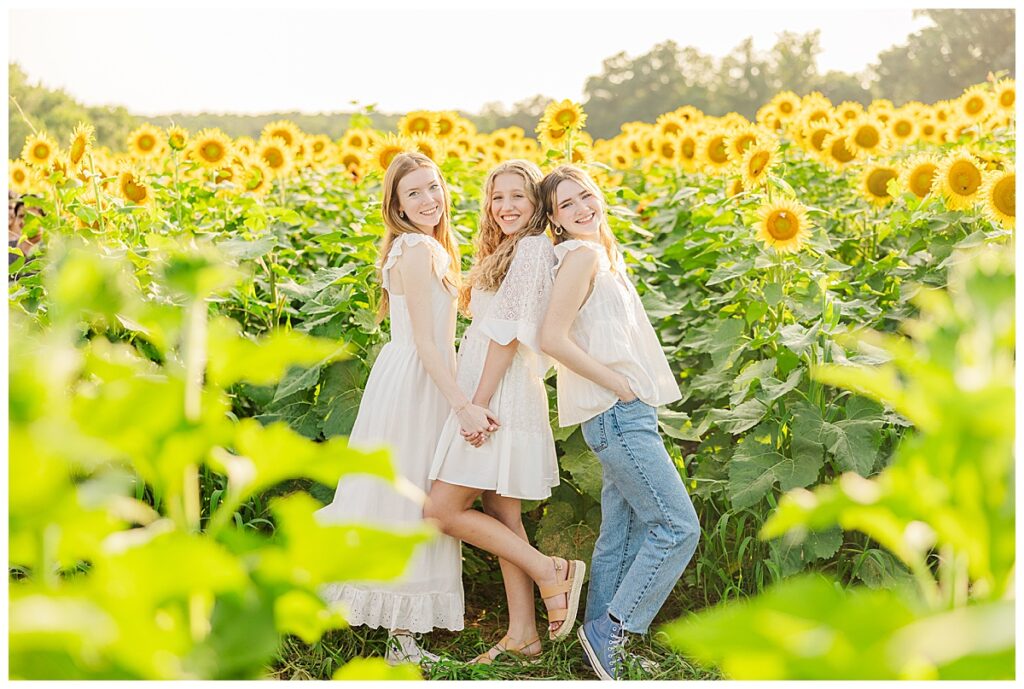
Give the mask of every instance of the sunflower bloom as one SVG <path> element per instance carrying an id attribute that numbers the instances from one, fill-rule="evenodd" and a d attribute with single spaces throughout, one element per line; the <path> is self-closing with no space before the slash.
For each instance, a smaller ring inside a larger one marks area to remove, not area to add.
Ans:
<path id="1" fill-rule="evenodd" d="M 801 105 L 801 98 L 791 91 L 783 91 L 776 94 L 769 102 L 769 106 L 773 107 L 783 121 L 788 121 L 794 119 L 799 113 Z"/>
<path id="2" fill-rule="evenodd" d="M 248 160 L 241 170 L 238 182 L 243 193 L 250 193 L 257 197 L 265 196 L 270 190 L 272 186 L 273 173 L 264 161 L 258 158 L 253 158 Z"/>
<path id="3" fill-rule="evenodd" d="M 764 204 L 758 211 L 758 221 L 756 238 L 764 243 L 766 247 L 774 248 L 778 253 L 792 253 L 798 251 L 810 234 L 810 227 L 805 207 L 796 200 L 782 199 L 772 203 Z"/>
<path id="4" fill-rule="evenodd" d="M 860 103 L 853 101 L 844 101 L 835 107 L 835 115 L 840 121 L 845 122 L 856 120 L 865 114 L 864 108 Z"/>
<path id="5" fill-rule="evenodd" d="M 411 140 L 404 136 L 400 137 L 390 133 L 388 133 L 374 145 L 370 152 L 371 159 L 376 167 L 383 171 L 387 169 L 394 157 L 403 152 L 416 150 Z"/>
<path id="6" fill-rule="evenodd" d="M 580 130 L 585 126 L 586 116 L 581 106 L 568 99 L 560 101 L 554 101 L 547 106 L 542 118 L 548 128 L 561 128 L 565 130 Z"/>
<path id="7" fill-rule="evenodd" d="M 962 210 L 972 206 L 977 199 L 983 180 L 981 169 L 979 164 L 975 157 L 965 150 L 961 149 L 952 152 L 941 162 L 936 172 L 938 186 L 947 207 L 952 210 Z"/>
<path id="8" fill-rule="evenodd" d="M 437 129 L 438 117 L 436 113 L 428 111 L 414 111 L 407 114 L 398 121 L 397 125 L 397 129 L 400 134 L 410 137 L 417 134 L 428 136 L 432 135 Z"/>
<path id="9" fill-rule="evenodd" d="M 184 128 L 176 125 L 166 128 L 166 134 L 168 146 L 175 151 L 184 151 L 188 145 L 189 139 L 188 131 Z"/>
<path id="10" fill-rule="evenodd" d="M 191 159 L 207 169 L 217 169 L 226 164 L 230 158 L 232 152 L 230 138 L 220 130 L 213 127 L 213 129 L 205 129 L 197 133 L 190 146 Z"/>
<path id="11" fill-rule="evenodd" d="M 1013 168 L 1003 171 L 995 171 L 987 173 L 984 177 L 984 182 L 980 193 L 983 201 L 983 209 L 986 216 L 995 224 L 1010 230 L 1015 230 L 1015 172 Z"/>
<path id="12" fill-rule="evenodd" d="M 76 169 L 81 165 L 86 155 L 92 147 L 95 129 L 92 125 L 81 122 L 77 124 L 72 133 L 68 151 L 68 160 L 71 166 Z"/>
<path id="13" fill-rule="evenodd" d="M 24 161 L 20 160 L 9 160 L 9 181 L 10 189 L 18 193 L 25 193 L 31 188 L 32 178 L 30 169 Z"/>
<path id="14" fill-rule="evenodd" d="M 911 143 L 917 135 L 918 131 L 917 121 L 912 114 L 903 110 L 894 113 L 892 117 L 887 124 L 887 133 L 898 146 L 902 146 Z"/>
<path id="15" fill-rule="evenodd" d="M 295 153 L 301 142 L 301 131 L 298 126 L 289 120 L 278 120 L 269 123 L 264 126 L 259 138 L 267 140 L 277 137 L 288 147 Z"/>
<path id="16" fill-rule="evenodd" d="M 412 146 L 418 151 L 438 164 L 442 163 L 447 157 L 444 144 L 432 136 L 419 134 L 411 137 Z"/>
<path id="17" fill-rule="evenodd" d="M 118 175 L 117 186 L 117 192 L 127 203 L 138 206 L 146 206 L 153 202 L 153 192 L 143 179 L 138 169 L 128 165 L 122 165 Z"/>
<path id="18" fill-rule="evenodd" d="M 885 136 L 885 127 L 872 116 L 864 116 L 849 124 L 847 130 L 848 134 L 847 145 L 858 157 L 877 154 L 885 150 L 888 143 Z"/>
<path id="19" fill-rule="evenodd" d="M 657 138 L 655 145 L 656 162 L 666 166 L 675 166 L 679 161 L 679 138 L 671 135 L 663 134 Z"/>
<path id="20" fill-rule="evenodd" d="M 737 129 L 731 132 L 726 138 L 725 142 L 726 148 L 730 161 L 740 162 L 748 149 L 759 140 L 759 130 L 751 124 Z"/>
<path id="21" fill-rule="evenodd" d="M 932 191 L 939 161 L 933 156 L 925 154 L 919 154 L 907 160 L 903 165 L 900 176 L 900 184 L 902 188 L 912 193 L 920 199 L 925 198 Z"/>
<path id="22" fill-rule="evenodd" d="M 985 85 L 979 84 L 968 88 L 955 102 L 956 110 L 958 115 L 972 122 L 977 122 L 986 118 L 993 109 L 992 97 Z"/>
<path id="23" fill-rule="evenodd" d="M 894 167 L 883 165 L 870 165 L 864 172 L 861 179 L 860 191 L 863 197 L 873 205 L 881 207 L 891 202 L 893 198 L 888 191 L 888 181 L 898 178 L 898 170 Z"/>
<path id="24" fill-rule="evenodd" d="M 436 114 L 436 122 L 434 135 L 443 140 L 454 138 L 459 132 L 459 120 L 461 119 L 457 113 L 453 111 L 441 111 Z"/>
<path id="25" fill-rule="evenodd" d="M 851 148 L 848 141 L 848 136 L 842 132 L 825 135 L 822 146 L 822 160 L 830 167 L 837 170 L 841 169 L 855 158 L 855 153 Z"/>
<path id="26" fill-rule="evenodd" d="M 712 130 L 698 140 L 698 153 L 699 161 L 706 171 L 717 173 L 723 172 L 729 164 L 729 154 L 725 144 L 727 133 L 721 130 Z"/>
<path id="27" fill-rule="evenodd" d="M 655 126 L 661 134 L 668 136 L 674 136 L 678 137 L 686 124 L 685 120 L 673 113 L 666 113 L 659 116 L 656 121 Z"/>
<path id="28" fill-rule="evenodd" d="M 1011 79 L 1005 79 L 996 83 L 993 87 L 995 104 L 997 109 L 1005 114 L 1012 116 L 1014 115 L 1015 101 L 1015 80 Z"/>
<path id="29" fill-rule="evenodd" d="M 353 149 L 365 152 L 369 150 L 376 141 L 376 137 L 371 130 L 357 128 L 346 130 L 342 138 L 341 142 L 344 147 L 349 149 Z"/>
<path id="30" fill-rule="evenodd" d="M 152 159 L 161 155 L 164 142 L 161 130 L 148 123 L 144 123 L 129 133 L 127 139 L 128 149 L 134 156 L 144 159 Z"/>
<path id="31" fill-rule="evenodd" d="M 740 170 L 743 187 L 747 189 L 756 189 L 764 184 L 773 167 L 778 163 L 777 149 L 774 144 L 765 144 L 757 143 L 746 150 L 740 164 Z"/>
<path id="32" fill-rule="evenodd" d="M 290 173 L 295 163 L 293 150 L 279 137 L 273 137 L 269 139 L 261 139 L 256 146 L 256 157 L 266 165 L 275 178 L 280 178 Z"/>
<path id="33" fill-rule="evenodd" d="M 21 157 L 27 164 L 38 167 L 48 167 L 52 161 L 57 152 L 57 146 L 54 140 L 45 134 L 34 134 L 27 138 L 21 153 Z"/>

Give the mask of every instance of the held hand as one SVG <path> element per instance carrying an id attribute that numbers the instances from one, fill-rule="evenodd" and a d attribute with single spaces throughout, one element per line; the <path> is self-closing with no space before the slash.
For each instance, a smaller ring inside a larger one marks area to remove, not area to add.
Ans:
<path id="1" fill-rule="evenodd" d="M 627 403 L 634 401 L 638 397 L 633 392 L 629 384 L 628 379 L 624 376 L 620 376 L 620 380 L 615 390 L 613 390 L 618 397 L 620 401 Z"/>
<path id="2" fill-rule="evenodd" d="M 498 425 L 496 420 L 491 412 L 485 408 L 471 403 L 457 411 L 457 416 L 461 429 L 467 434 L 475 434 L 484 432 L 490 430 L 493 426 L 496 431 Z"/>

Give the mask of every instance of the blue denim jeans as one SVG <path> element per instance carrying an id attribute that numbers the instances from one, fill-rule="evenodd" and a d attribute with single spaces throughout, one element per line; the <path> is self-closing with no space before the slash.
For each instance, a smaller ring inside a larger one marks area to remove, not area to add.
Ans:
<path id="1" fill-rule="evenodd" d="M 618 402 L 610 409 L 582 423 L 583 438 L 601 461 L 603 472 L 601 503 L 602 521 L 591 563 L 591 575 L 585 617 L 588 622 L 609 612 L 622 622 L 628 632 L 645 633 L 695 552 L 700 530 L 698 518 L 678 472 L 667 452 L 658 431 L 656 409 L 637 399 L 628 403 Z"/>

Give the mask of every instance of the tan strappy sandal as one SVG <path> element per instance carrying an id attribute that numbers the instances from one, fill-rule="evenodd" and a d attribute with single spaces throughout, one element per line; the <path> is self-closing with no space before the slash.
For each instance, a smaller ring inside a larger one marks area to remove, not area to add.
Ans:
<path id="1" fill-rule="evenodd" d="M 527 654 L 522 651 L 534 644 L 540 642 L 539 636 L 517 647 L 513 648 L 508 645 L 511 640 L 507 634 L 496 644 L 487 651 L 477 656 L 470 664 L 477 664 L 488 665 L 496 662 L 501 656 L 506 655 L 518 662 L 522 663 L 533 664 L 540 662 L 540 652 L 533 654 Z"/>
<path id="2" fill-rule="evenodd" d="M 549 630 L 549 639 L 556 640 L 563 638 L 570 634 L 577 616 L 580 596 L 586 569 L 585 563 L 578 560 L 566 560 L 568 571 L 566 579 L 555 584 L 539 586 L 541 597 L 545 599 L 567 593 L 567 607 L 549 609 L 547 615 L 549 625 L 553 622 L 562 622 L 556 631 Z M 562 571 L 562 566 L 556 558 L 552 557 L 556 572 Z"/>

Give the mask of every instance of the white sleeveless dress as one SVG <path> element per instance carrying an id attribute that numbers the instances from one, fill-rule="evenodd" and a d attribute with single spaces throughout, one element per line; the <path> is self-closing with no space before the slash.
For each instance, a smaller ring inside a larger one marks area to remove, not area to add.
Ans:
<path id="1" fill-rule="evenodd" d="M 405 296 L 391 294 L 390 299 L 391 340 L 381 350 L 372 367 L 349 440 L 352 448 L 367 449 L 389 446 L 396 471 L 426 494 L 429 488 L 428 474 L 440 432 L 451 407 L 423 366 L 416 350 Z M 320 593 L 326 601 L 342 601 L 349 624 L 407 630 L 420 633 L 440 628 L 456 631 L 464 628 L 464 597 L 461 576 L 461 541 L 439 533 L 432 541 L 417 547 L 402 578 L 391 582 L 345 582 L 324 586 Z M 359 522 L 385 528 L 422 523 L 422 505 L 396 491 L 389 483 L 368 475 L 352 475 L 341 478 L 333 501 L 315 514 L 321 523 Z M 382 287 L 390 291 L 389 272 L 405 249 L 424 242 L 430 248 L 435 279 L 431 286 L 431 298 L 434 342 L 454 373 L 456 308 L 455 297 L 442 281 L 451 259 L 438 241 L 424 234 L 409 233 L 396 237 L 382 270 Z"/>
<path id="2" fill-rule="evenodd" d="M 515 356 L 491 398 L 490 407 L 502 425 L 480 448 L 474 448 L 461 435 L 459 422 L 454 412 L 450 413 L 441 433 L 428 478 L 452 484 L 494 491 L 500 495 L 522 499 L 546 499 L 559 481 L 557 460 L 549 416 L 548 398 L 543 379 L 550 365 L 549 359 L 540 352 L 538 331 L 550 298 L 555 255 L 550 239 L 542 235 L 520 240 L 506 276 L 496 293 L 473 289 L 470 307 L 474 320 L 465 332 L 458 354 L 457 380 L 466 397 L 472 397 L 480 381 L 490 341 L 507 344 L 515 338 L 519 343 Z"/>

